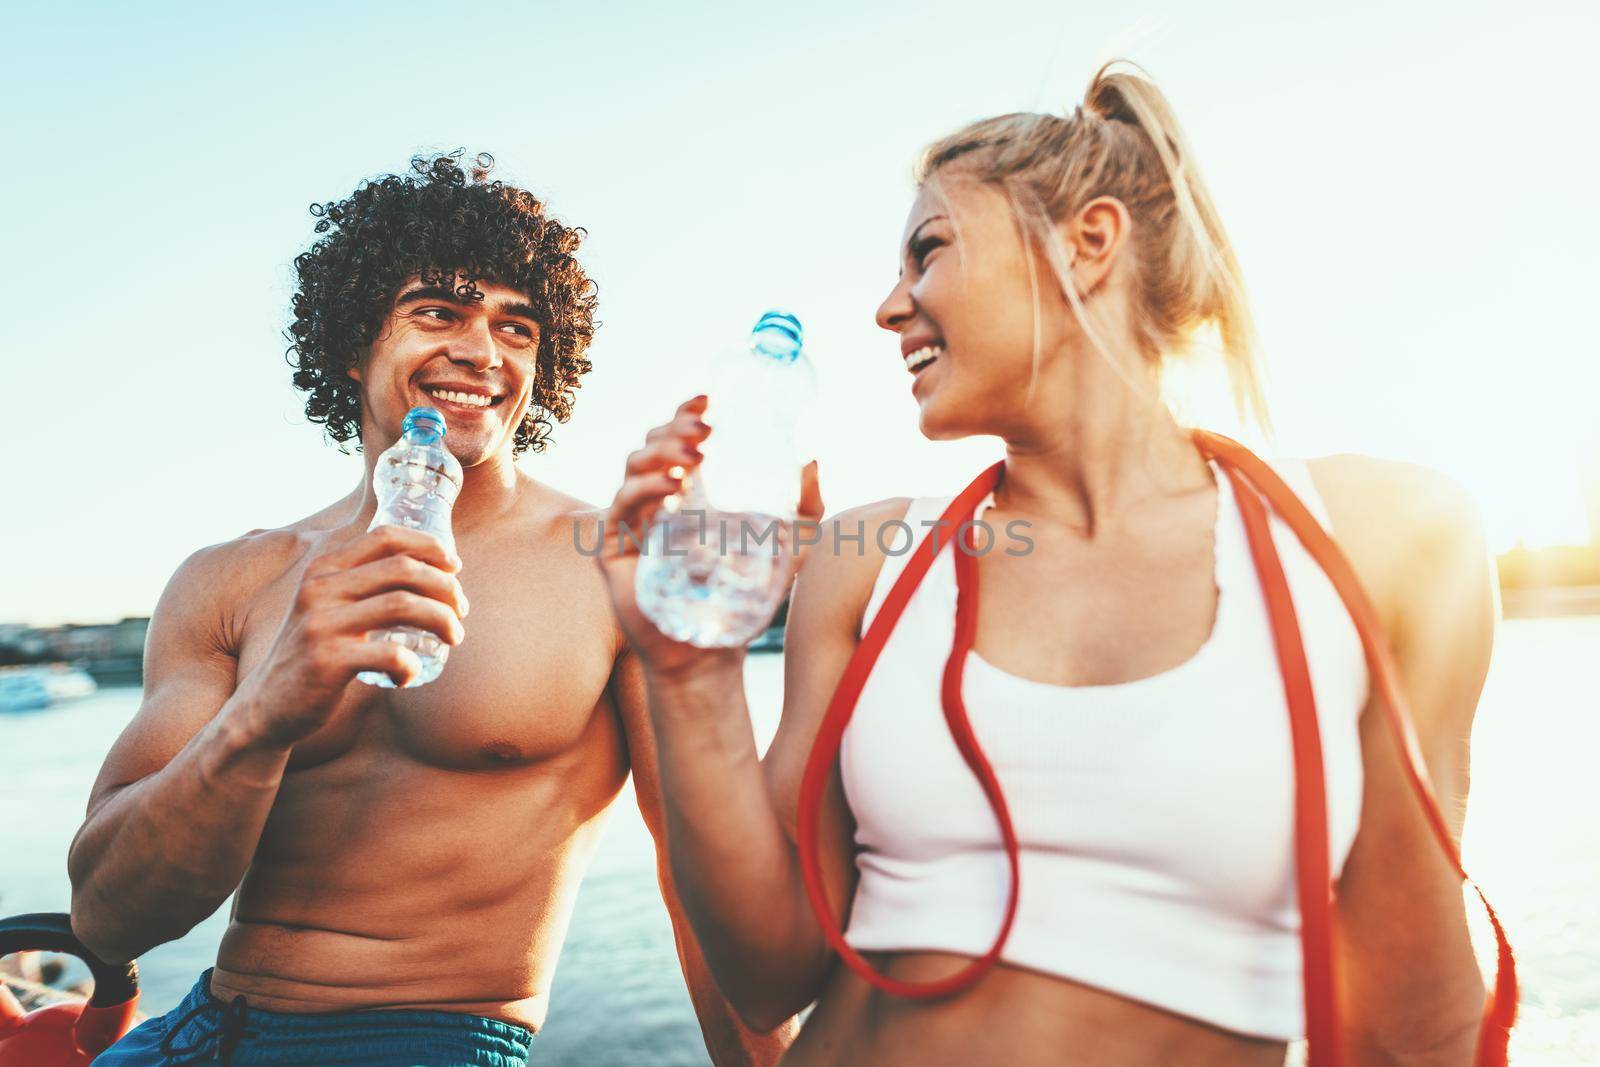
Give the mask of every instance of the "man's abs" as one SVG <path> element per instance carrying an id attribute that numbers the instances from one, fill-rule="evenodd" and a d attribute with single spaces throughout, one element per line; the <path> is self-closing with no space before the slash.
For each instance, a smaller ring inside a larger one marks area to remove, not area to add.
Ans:
<path id="1" fill-rule="evenodd" d="M 579 881 L 592 853 L 607 805 L 622 783 L 625 767 L 596 779 L 565 766 L 577 753 L 557 757 L 553 765 L 471 773 L 426 767 L 393 754 L 357 750 L 323 765 L 288 775 L 236 900 L 212 981 L 213 993 L 226 999 L 242 993 L 253 1006 L 281 1013 L 419 1007 L 496 1017 L 536 1030 L 544 1018 L 548 989 Z"/>

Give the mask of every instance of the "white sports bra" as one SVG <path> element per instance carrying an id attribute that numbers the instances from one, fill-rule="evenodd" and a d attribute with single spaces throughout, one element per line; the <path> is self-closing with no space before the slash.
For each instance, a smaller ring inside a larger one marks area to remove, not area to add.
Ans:
<path id="1" fill-rule="evenodd" d="M 969 654 L 962 693 L 973 730 L 996 771 L 1012 812 L 1021 847 L 1020 900 L 1003 962 L 1076 981 L 1240 1033 L 1289 1041 L 1305 1035 L 1294 840 L 1294 766 L 1284 691 L 1269 620 L 1229 479 L 1211 462 L 1218 489 L 1214 568 L 1219 600 L 1212 632 L 1197 654 L 1174 669 L 1120 685 L 1060 686 L 1021 679 Z M 857 828 L 859 881 L 845 938 L 857 950 L 928 950 L 982 956 L 999 930 L 1010 883 L 1006 857 L 989 803 L 951 738 L 940 710 L 940 673 L 953 636 L 956 598 L 952 549 L 938 555 L 887 641 L 844 733 L 839 756 L 844 788 Z M 1331 872 L 1337 877 L 1359 827 L 1363 777 L 1358 718 L 1368 699 L 1369 679 L 1360 637 L 1333 585 L 1275 513 L 1270 526 L 1299 617 L 1317 708 L 1326 783 Z M 1279 460 L 1272 465 L 1327 528 L 1329 519 L 1303 461 Z M 863 620 L 863 633 L 910 555 L 886 555 Z M 904 519 L 919 536 L 951 498 L 917 498 Z"/>

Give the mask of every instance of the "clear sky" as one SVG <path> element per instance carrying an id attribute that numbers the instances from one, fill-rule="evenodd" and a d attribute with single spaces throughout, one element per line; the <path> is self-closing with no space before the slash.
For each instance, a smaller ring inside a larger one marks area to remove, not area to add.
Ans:
<path id="1" fill-rule="evenodd" d="M 934 445 L 921 439 L 895 338 L 874 328 L 871 313 L 892 281 L 917 149 L 969 119 L 1005 111 L 1071 108 L 1099 59 L 1123 54 L 1146 65 L 1175 103 L 1242 259 L 1265 341 L 1282 453 L 1358 451 L 1442 468 L 1478 494 L 1494 545 L 1583 541 L 1580 462 L 1599 451 L 1600 351 L 1591 325 L 1598 272 L 1596 4 L 1545 2 L 1304 5 L 1262 2 L 1064 4 L 1009 0 L 781 5 L 579 4 L 421 5 L 21 5 L 8 10 L 0 63 L 7 163 L 0 170 L 10 296 L 0 337 L 11 459 L 0 536 L 0 619 L 43 623 L 147 613 L 172 569 L 193 548 L 308 514 L 355 485 L 361 469 L 305 421 L 283 357 L 292 258 L 312 237 L 309 203 L 344 197 L 361 178 L 403 168 L 412 152 L 459 146 L 495 154 L 501 171 L 591 233 L 583 257 L 600 286 L 602 322 L 574 418 L 525 469 L 596 503 L 611 498 L 625 454 L 697 384 L 686 368 L 747 330 L 763 307 L 788 306 L 803 318 L 822 383 L 817 449 L 830 510 L 891 495 L 955 490 L 996 450 L 993 440 Z"/>

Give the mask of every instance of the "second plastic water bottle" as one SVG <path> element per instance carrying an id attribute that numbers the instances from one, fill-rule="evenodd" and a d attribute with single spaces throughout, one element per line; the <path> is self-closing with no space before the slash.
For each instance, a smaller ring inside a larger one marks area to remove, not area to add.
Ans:
<path id="1" fill-rule="evenodd" d="M 401 438 L 378 458 L 372 484 L 379 504 L 369 529 L 384 525 L 396 525 L 432 534 L 453 551 L 454 546 L 450 520 L 451 510 L 461 486 L 462 468 L 443 443 L 447 428 L 443 415 L 432 407 L 415 407 L 404 418 Z M 407 685 L 412 688 L 432 681 L 441 673 L 450 647 L 433 633 L 414 627 L 405 626 L 369 634 L 371 638 L 395 641 L 412 650 L 422 663 L 422 672 Z M 356 676 L 369 685 L 393 688 L 394 683 L 387 673 L 366 670 Z"/>
<path id="2" fill-rule="evenodd" d="M 790 544 L 800 487 L 800 457 L 796 436 L 801 412 L 815 390 L 815 374 L 802 348 L 802 327 L 793 315 L 771 310 L 760 318 L 748 342 L 715 362 L 706 419 L 713 429 L 703 448 L 704 459 L 680 497 L 670 498 L 650 530 L 636 570 L 635 591 L 640 610 L 667 636 L 702 647 L 728 647 L 746 644 L 767 626 L 787 590 Z"/>

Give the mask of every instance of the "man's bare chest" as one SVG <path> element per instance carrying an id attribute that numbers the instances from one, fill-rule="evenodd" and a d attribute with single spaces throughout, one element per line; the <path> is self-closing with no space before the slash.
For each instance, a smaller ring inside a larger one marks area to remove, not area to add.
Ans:
<path id="1" fill-rule="evenodd" d="M 618 726 L 605 694 L 616 656 L 617 636 L 600 576 L 589 560 L 556 558 L 534 561 L 460 545 L 464 565 L 459 577 L 470 604 L 463 643 L 451 649 L 443 673 L 430 685 L 398 690 L 351 682 L 328 724 L 295 747 L 290 770 L 316 766 L 362 749 L 383 748 L 428 765 L 464 769 L 512 766 L 546 761 L 589 743 L 615 746 Z M 241 680 L 264 661 L 289 608 L 308 561 L 302 560 L 256 592 L 243 619 L 238 649 Z"/>

